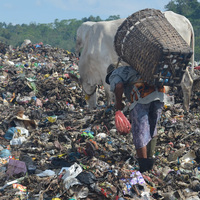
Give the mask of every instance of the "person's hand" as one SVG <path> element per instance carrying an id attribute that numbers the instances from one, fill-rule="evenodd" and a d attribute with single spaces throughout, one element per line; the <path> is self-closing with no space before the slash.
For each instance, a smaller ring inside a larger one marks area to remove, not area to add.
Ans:
<path id="1" fill-rule="evenodd" d="M 119 110 L 123 110 L 124 108 L 124 104 L 121 102 L 116 102 L 115 107 L 115 108 Z"/>

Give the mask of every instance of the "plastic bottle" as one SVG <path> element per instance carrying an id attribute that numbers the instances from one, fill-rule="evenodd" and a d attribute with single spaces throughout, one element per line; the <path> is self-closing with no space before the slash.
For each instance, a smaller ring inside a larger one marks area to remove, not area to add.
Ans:
<path id="1" fill-rule="evenodd" d="M 51 116 L 47 117 L 48 121 L 52 123 L 56 121 L 57 120 L 57 116 L 53 115 L 55 116 Z"/>

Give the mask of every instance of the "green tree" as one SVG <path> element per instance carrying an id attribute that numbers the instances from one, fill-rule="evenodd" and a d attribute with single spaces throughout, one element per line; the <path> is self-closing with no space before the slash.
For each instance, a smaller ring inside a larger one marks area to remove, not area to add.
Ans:
<path id="1" fill-rule="evenodd" d="M 108 19 L 105 20 L 108 21 L 120 19 L 120 15 L 110 15 Z"/>
<path id="2" fill-rule="evenodd" d="M 195 38 L 195 60 L 200 60 L 200 2 L 199 2 L 196 0 L 171 0 L 165 7 L 166 10 L 170 10 L 174 12 L 182 15 L 188 18 L 193 26 Z"/>

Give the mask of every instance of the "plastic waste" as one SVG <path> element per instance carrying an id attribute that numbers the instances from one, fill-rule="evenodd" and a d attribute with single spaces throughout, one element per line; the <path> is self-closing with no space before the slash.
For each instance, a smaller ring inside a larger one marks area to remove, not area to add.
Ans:
<path id="1" fill-rule="evenodd" d="M 97 180 L 93 173 L 91 172 L 83 171 L 85 172 L 82 172 L 76 177 L 80 182 L 88 185 L 93 184 L 96 180 L 97 182 Z"/>
<path id="2" fill-rule="evenodd" d="M 5 99 L 3 99 L 3 104 L 6 106 L 10 105 L 9 104 L 9 102 Z"/>
<path id="3" fill-rule="evenodd" d="M 62 174 L 63 171 L 65 170 L 65 171 L 69 169 L 69 167 L 62 167 L 58 175 Z"/>
<path id="4" fill-rule="evenodd" d="M 79 185 L 79 181 L 76 179 L 73 178 L 76 178 L 82 171 L 82 170 L 81 166 L 76 163 L 73 164 L 73 165 L 69 167 L 69 168 L 66 172 L 64 176 L 62 178 L 64 181 L 65 186 L 68 190 L 69 188 L 73 182 L 69 182 L 73 180 L 72 179 L 72 177 L 74 182 L 75 180 L 75 183 L 73 184 L 78 183 Z"/>
<path id="5" fill-rule="evenodd" d="M 20 178 L 10 182 L 7 182 L 4 186 L 0 188 L 0 191 L 2 191 L 7 187 L 15 183 L 17 183 L 25 179 L 25 177 L 22 177 Z"/>
<path id="6" fill-rule="evenodd" d="M 131 128 L 131 125 L 129 121 L 128 120 L 121 111 L 117 111 L 115 114 L 115 123 L 117 130 L 121 135 L 125 135 L 129 133 Z"/>
<path id="7" fill-rule="evenodd" d="M 36 170 L 36 166 L 32 165 L 28 165 L 28 173 L 30 174 L 34 174 Z"/>
<path id="8" fill-rule="evenodd" d="M 17 137 L 19 138 L 14 138 L 10 141 L 10 145 L 20 145 L 27 140 L 26 139 L 25 137 Z"/>
<path id="9" fill-rule="evenodd" d="M 15 127 L 17 130 L 17 132 L 15 132 L 11 141 L 10 142 L 11 145 L 21 145 L 25 140 L 26 142 L 26 137 L 30 136 L 29 135 L 29 131 L 26 129 L 22 127 Z"/>
<path id="10" fill-rule="evenodd" d="M 6 77 L 4 76 L 0 76 L 0 82 L 4 81 Z"/>
<path id="11" fill-rule="evenodd" d="M 168 174 L 168 173 L 172 171 L 172 169 L 170 167 L 166 166 L 162 169 L 161 173 L 163 180 Z"/>
<path id="12" fill-rule="evenodd" d="M 25 174 L 27 171 L 27 169 L 25 163 L 21 161 L 10 159 L 8 164 L 8 168 L 6 173 L 9 175 L 18 174 L 22 172 Z"/>
<path id="13" fill-rule="evenodd" d="M 183 169 L 188 169 L 188 170 L 192 169 L 195 163 L 196 163 L 195 158 L 196 158 L 195 151 L 192 150 L 190 151 L 184 155 L 184 156 L 179 159 L 181 167 L 185 168 Z"/>
<path id="14" fill-rule="evenodd" d="M 92 161 L 91 167 L 94 167 L 98 169 L 103 172 L 104 171 L 108 170 L 110 167 L 111 166 L 107 163 L 103 161 L 96 158 L 92 158 L 91 163 Z"/>
<path id="15" fill-rule="evenodd" d="M 60 167 L 69 167 L 70 165 L 67 161 L 61 158 L 53 157 L 51 161 L 51 163 L 53 166 Z"/>
<path id="16" fill-rule="evenodd" d="M 46 118 L 48 119 L 48 121 L 52 123 L 56 121 L 57 120 L 57 116 L 50 116 Z"/>
<path id="17" fill-rule="evenodd" d="M 11 154 L 10 150 L 6 149 L 5 149 L 1 151 L 0 154 L 0 158 L 8 158 Z"/>
<path id="18" fill-rule="evenodd" d="M 194 132 L 195 132 L 195 134 L 199 135 L 200 133 L 200 129 L 198 128 L 196 128 Z"/>
<path id="19" fill-rule="evenodd" d="M 36 88 L 36 84 L 33 82 L 30 83 L 30 84 L 34 92 L 38 92 Z"/>
<path id="20" fill-rule="evenodd" d="M 55 174 L 55 172 L 51 170 L 46 170 L 44 171 L 42 173 L 38 174 L 35 175 L 42 177 L 49 176 L 54 176 Z"/>
<path id="21" fill-rule="evenodd" d="M 82 183 L 76 178 L 72 177 L 69 179 L 64 180 L 64 184 L 66 189 L 68 189 L 73 186 L 76 185 L 82 185 Z"/>
<path id="22" fill-rule="evenodd" d="M 21 97 L 21 96 L 19 93 L 17 97 L 16 96 L 16 101 L 20 104 L 26 104 L 30 102 L 31 101 L 31 97 L 27 96 Z"/>
<path id="23" fill-rule="evenodd" d="M 76 163 L 73 164 L 73 165 L 68 168 L 70 169 L 68 169 L 63 177 L 64 180 L 69 179 L 69 177 L 75 177 L 79 175 L 82 171 L 82 170 L 81 166 Z"/>
<path id="24" fill-rule="evenodd" d="M 164 103 L 165 105 L 170 107 L 171 106 L 175 104 L 174 96 L 172 96 L 165 94 L 164 97 Z"/>
<path id="25" fill-rule="evenodd" d="M 95 137 L 97 141 L 100 141 L 106 139 L 107 135 L 104 133 L 98 133 Z"/>
<path id="26" fill-rule="evenodd" d="M 20 184 L 14 183 L 13 186 L 14 190 L 16 188 L 20 190 L 22 192 L 26 192 L 27 191 L 27 187 L 24 186 Z"/>
<path id="27" fill-rule="evenodd" d="M 6 134 L 4 136 L 6 139 L 11 140 L 12 139 L 14 134 L 17 133 L 17 129 L 15 127 L 11 127 L 11 128 L 7 130 Z"/>
<path id="28" fill-rule="evenodd" d="M 26 128 L 20 127 L 14 127 L 16 128 L 18 133 L 23 136 L 28 137 L 29 136 L 29 132 Z M 16 133 L 15 132 L 15 134 L 16 134 Z M 15 138 L 15 135 L 14 136 Z"/>

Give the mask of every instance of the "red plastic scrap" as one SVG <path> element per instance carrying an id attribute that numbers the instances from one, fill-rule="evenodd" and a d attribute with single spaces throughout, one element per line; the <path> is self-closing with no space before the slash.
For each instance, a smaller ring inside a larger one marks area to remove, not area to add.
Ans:
<path id="1" fill-rule="evenodd" d="M 148 181 L 151 182 L 152 182 L 152 180 L 149 176 L 143 175 L 143 178 Z"/>
<path id="2" fill-rule="evenodd" d="M 80 147 L 79 146 L 78 150 L 79 153 L 83 153 L 85 156 L 89 156 L 88 155 L 84 148 Z"/>
<path id="3" fill-rule="evenodd" d="M 167 143 L 173 147 L 174 146 L 172 142 Z"/>
<path id="4" fill-rule="evenodd" d="M 107 196 L 107 194 L 103 188 L 101 188 L 101 192 L 106 198 Z"/>
<path id="5" fill-rule="evenodd" d="M 72 128 L 69 126 L 65 128 L 67 129 L 65 130 L 70 130 Z"/>

